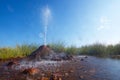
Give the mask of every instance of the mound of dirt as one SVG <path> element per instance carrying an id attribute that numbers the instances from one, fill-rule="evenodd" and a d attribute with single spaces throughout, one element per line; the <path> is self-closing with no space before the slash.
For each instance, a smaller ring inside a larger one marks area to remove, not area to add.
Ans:
<path id="1" fill-rule="evenodd" d="M 43 45 L 41 46 L 36 50 L 33 52 L 28 56 L 29 60 L 37 60 L 37 61 L 42 59 L 49 60 L 58 60 L 56 61 L 63 60 L 67 60 L 72 58 L 73 57 L 65 53 L 56 53 L 51 49 L 49 48 L 51 47 Z"/>

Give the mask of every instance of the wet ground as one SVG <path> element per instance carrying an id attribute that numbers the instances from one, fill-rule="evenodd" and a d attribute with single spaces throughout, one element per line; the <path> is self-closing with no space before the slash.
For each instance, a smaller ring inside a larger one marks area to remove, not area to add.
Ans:
<path id="1" fill-rule="evenodd" d="M 120 61 L 118 60 L 102 59 L 94 57 L 88 56 L 89 57 L 81 56 L 77 56 L 72 59 L 73 60 L 61 61 L 47 61 L 31 62 L 21 61 L 17 60 L 16 63 L 10 65 L 8 65 L 9 61 L 2 62 L 1 60 L 0 67 L 0 80 L 120 80 L 119 71 L 120 73 L 120 65 L 117 64 L 120 64 Z M 19 64 L 17 64 L 18 61 Z"/>

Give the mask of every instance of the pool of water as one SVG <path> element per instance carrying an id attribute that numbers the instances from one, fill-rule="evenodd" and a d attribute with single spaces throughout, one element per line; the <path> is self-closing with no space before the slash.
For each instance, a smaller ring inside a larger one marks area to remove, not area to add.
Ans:
<path id="1" fill-rule="evenodd" d="M 96 75 L 95 77 L 102 77 L 100 76 L 107 78 L 104 80 L 120 80 L 120 59 L 112 59 L 108 58 L 102 59 L 104 58 L 89 57 L 89 58 L 88 62 L 94 65 L 98 70 L 98 74 L 99 76 Z"/>

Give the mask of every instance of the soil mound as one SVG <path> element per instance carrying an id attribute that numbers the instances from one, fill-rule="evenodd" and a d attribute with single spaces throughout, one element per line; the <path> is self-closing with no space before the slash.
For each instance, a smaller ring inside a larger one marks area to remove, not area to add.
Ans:
<path id="1" fill-rule="evenodd" d="M 39 60 L 44 59 L 48 59 L 48 55 L 49 57 L 51 53 L 52 54 L 55 52 L 53 51 L 48 47 L 50 46 L 41 45 L 43 46 L 41 46 L 36 50 L 29 55 L 28 57 L 31 59 Z"/>
<path id="2" fill-rule="evenodd" d="M 72 58 L 73 57 L 69 55 L 64 53 L 56 53 L 51 49 L 49 48 L 51 47 L 43 45 L 41 46 L 36 50 L 29 55 L 28 58 L 31 60 L 37 60 L 37 61 L 42 59 L 49 60 L 56 60 L 54 61 L 58 60 L 57 61 L 63 60 L 67 60 Z"/>

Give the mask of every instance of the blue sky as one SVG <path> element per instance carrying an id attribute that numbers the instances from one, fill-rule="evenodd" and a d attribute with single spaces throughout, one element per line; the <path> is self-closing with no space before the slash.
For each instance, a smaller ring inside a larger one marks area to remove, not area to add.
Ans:
<path id="1" fill-rule="evenodd" d="M 50 11 L 50 15 L 51 19 L 49 21 L 47 31 L 47 43 L 55 42 L 62 41 L 60 42 L 65 42 L 66 45 L 74 45 L 79 46 L 88 44 L 92 44 L 98 42 L 106 44 L 114 44 L 119 43 L 120 39 L 120 14 L 120 0 L 0 0 L 0 46 L 14 46 L 17 44 L 30 43 L 34 43 L 43 44 L 43 40 L 42 35 L 44 31 L 44 18 L 43 14 L 45 13 L 41 12 L 44 10 L 47 5 Z"/>

